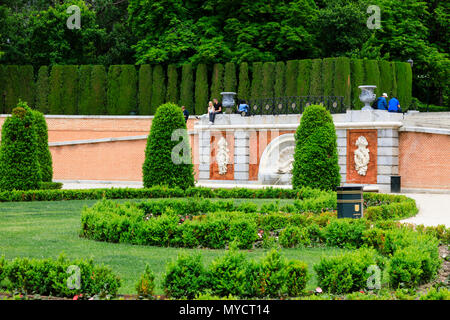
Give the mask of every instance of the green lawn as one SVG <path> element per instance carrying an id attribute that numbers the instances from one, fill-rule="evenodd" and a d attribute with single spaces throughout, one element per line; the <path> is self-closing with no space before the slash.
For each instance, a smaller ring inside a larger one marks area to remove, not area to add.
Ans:
<path id="1" fill-rule="evenodd" d="M 159 286 L 166 264 L 177 256 L 180 251 L 200 251 L 206 264 L 218 256 L 223 254 L 225 250 L 211 250 L 205 249 L 199 250 L 142 246 L 97 242 L 79 237 L 81 209 L 86 205 L 91 206 L 98 200 L 79 201 L 35 202 L 0 203 L 0 256 L 4 254 L 7 259 L 18 257 L 43 258 L 51 257 L 56 258 L 60 253 L 64 252 L 68 258 L 91 258 L 97 263 L 110 266 L 123 280 L 119 293 L 124 294 L 135 294 L 135 284 L 147 262 L 156 274 L 157 288 L 157 294 L 162 294 L 162 290 Z M 316 279 L 312 268 L 314 264 L 318 263 L 322 255 L 330 255 L 341 251 L 336 248 L 310 248 L 306 249 L 283 249 L 282 253 L 286 258 L 304 260 L 309 266 L 309 271 L 313 276 L 308 283 L 307 289 L 310 290 L 316 287 Z M 260 258 L 266 251 L 262 249 L 248 251 L 248 258 Z M 253 200 L 259 204 L 273 200 L 261 200 Z M 282 200 L 281 203 L 291 200 Z"/>

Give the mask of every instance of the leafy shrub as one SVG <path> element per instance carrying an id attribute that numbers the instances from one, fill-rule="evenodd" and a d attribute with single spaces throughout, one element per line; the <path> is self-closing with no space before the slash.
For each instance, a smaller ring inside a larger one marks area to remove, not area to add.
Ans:
<path id="1" fill-rule="evenodd" d="M 162 284 L 165 292 L 168 296 L 179 299 L 182 298 L 193 299 L 198 294 L 205 292 L 207 284 L 207 272 L 202 264 L 201 257 L 199 254 L 189 256 L 184 254 L 180 254 L 176 261 L 168 264 L 166 274 L 164 275 Z"/>
<path id="2" fill-rule="evenodd" d="M 41 178 L 37 147 L 37 139 L 34 114 L 24 101 L 19 103 L 12 113 L 12 116 L 7 118 L 2 127 L 2 136 L 0 150 L 0 190 L 22 190 L 39 189 L 39 185 Z"/>
<path id="3" fill-rule="evenodd" d="M 286 248 L 291 248 L 300 246 L 302 247 L 310 245 L 311 241 L 307 229 L 295 226 L 288 226 L 280 232 L 279 241 L 281 245 Z"/>
<path id="4" fill-rule="evenodd" d="M 37 155 L 40 169 L 41 177 L 42 182 L 51 182 L 53 177 L 52 157 L 49 149 L 48 142 L 48 129 L 46 121 L 44 116 L 41 112 L 33 110 L 34 120 L 33 127 L 34 125 L 37 139 Z"/>
<path id="5" fill-rule="evenodd" d="M 92 260 L 68 260 L 62 255 L 57 259 L 39 259 L 17 258 L 12 261 L 6 263 L 6 277 L 8 280 L 8 289 L 12 291 L 16 291 L 27 294 L 33 294 L 50 295 L 62 297 L 70 297 L 82 293 L 88 296 L 92 296 L 97 295 L 103 297 L 116 295 L 122 281 L 107 267 L 94 265 Z M 69 271 L 69 266 L 75 266 L 79 268 L 80 274 L 79 289 L 76 288 L 70 289 L 68 284 L 70 281 L 69 277 L 73 276 Z"/>
<path id="6" fill-rule="evenodd" d="M 366 222 L 364 219 L 335 219 L 330 222 L 324 229 L 324 236 L 328 245 L 349 248 L 358 248 L 362 245 L 363 241 L 363 231 L 367 229 Z"/>
<path id="7" fill-rule="evenodd" d="M 234 249 L 230 249 L 224 256 L 216 258 L 209 267 L 209 287 L 213 294 L 220 296 L 234 295 L 235 296 L 241 296 L 245 295 L 245 285 L 247 261 L 243 253 L 239 252 Z"/>
<path id="8" fill-rule="evenodd" d="M 368 267 L 372 265 L 382 265 L 382 260 L 378 253 L 373 249 L 362 248 L 357 250 L 339 255 L 334 257 L 326 258 L 322 258 L 319 264 L 315 265 L 314 268 L 317 274 L 319 287 L 324 289 L 331 293 L 340 294 L 357 291 L 366 287 L 368 279 L 371 273 L 367 273 Z"/>
<path id="9" fill-rule="evenodd" d="M 442 288 L 432 288 L 428 290 L 426 294 L 422 295 L 420 298 L 420 300 L 450 300 L 450 290 L 446 288 L 440 287 Z"/>
<path id="10" fill-rule="evenodd" d="M 307 264 L 303 262 L 296 260 L 292 260 L 287 263 L 286 268 L 286 280 L 285 284 L 286 288 L 286 292 L 290 297 L 294 297 L 302 295 L 306 286 L 308 279 L 308 271 Z"/>
<path id="11" fill-rule="evenodd" d="M 148 137 L 145 160 L 143 166 L 143 181 L 146 188 L 157 185 L 166 185 L 170 187 L 180 187 L 183 189 L 194 186 L 194 181 L 193 168 L 189 143 L 189 138 L 187 137 L 186 124 L 181 109 L 176 104 L 168 103 L 159 107 L 153 120 L 150 133 Z M 180 130 L 182 141 L 172 141 L 172 135 L 176 130 Z M 181 143 L 183 147 L 176 153 L 174 148 Z M 174 163 L 175 160 L 180 163 Z"/>
<path id="12" fill-rule="evenodd" d="M 300 124 L 295 134 L 296 146 L 294 156 L 293 173 L 292 182 L 294 189 L 307 186 L 324 190 L 333 190 L 340 182 L 340 178 L 337 149 L 337 139 L 334 124 L 330 113 L 322 106 L 313 105 L 306 108 L 302 116 Z"/>
<path id="13" fill-rule="evenodd" d="M 362 234 L 362 240 L 363 244 L 369 247 L 376 249 L 380 252 L 384 252 L 385 238 L 385 231 L 381 229 L 377 228 L 371 228 L 373 229 L 368 229 L 363 231 Z"/>
<path id="14" fill-rule="evenodd" d="M 56 182 L 41 182 L 40 185 L 40 190 L 57 190 L 62 188 L 63 184 L 64 183 Z"/>
<path id="15" fill-rule="evenodd" d="M 146 264 L 144 273 L 141 276 L 139 280 L 136 284 L 136 290 L 138 295 L 145 298 L 151 298 L 154 292 L 155 285 L 154 280 L 155 282 L 155 278 L 154 274 L 148 265 L 147 266 Z"/>

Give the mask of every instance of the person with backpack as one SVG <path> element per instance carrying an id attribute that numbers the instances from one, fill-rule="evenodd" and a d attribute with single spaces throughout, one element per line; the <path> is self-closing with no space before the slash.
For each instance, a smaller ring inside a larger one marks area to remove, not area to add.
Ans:
<path id="1" fill-rule="evenodd" d="M 388 112 L 391 112 L 402 113 L 401 106 L 400 108 L 399 100 L 395 97 L 394 97 L 389 100 Z"/>

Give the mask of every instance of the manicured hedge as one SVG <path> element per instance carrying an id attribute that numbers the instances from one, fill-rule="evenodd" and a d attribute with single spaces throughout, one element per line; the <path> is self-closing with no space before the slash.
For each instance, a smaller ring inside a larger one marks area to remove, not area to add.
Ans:
<path id="1" fill-rule="evenodd" d="M 184 105 L 190 114 L 195 114 L 194 105 L 194 81 L 193 68 L 191 64 L 186 64 L 182 66 L 182 75 L 180 91 L 180 100 L 179 104 Z"/>
<path id="2" fill-rule="evenodd" d="M 335 60 L 332 58 L 324 58 L 322 64 L 322 77 L 323 95 L 326 96 L 334 96 L 334 80 L 335 70 L 334 72 L 335 64 Z"/>
<path id="3" fill-rule="evenodd" d="M 209 99 L 208 75 L 207 65 L 203 64 L 199 64 L 196 69 L 195 86 L 195 113 L 198 114 L 206 113 Z"/>
<path id="4" fill-rule="evenodd" d="M 362 85 L 365 85 L 364 80 L 365 75 L 364 72 L 364 67 L 363 60 L 359 59 L 352 59 L 350 67 L 351 67 L 351 72 L 350 76 L 351 82 L 351 103 L 353 107 L 357 110 L 362 108 L 365 105 L 360 101 L 359 96 L 361 93 L 361 89 L 357 88 Z"/>
<path id="5" fill-rule="evenodd" d="M 322 76 L 322 60 L 320 59 L 313 59 L 312 62 L 310 74 L 310 85 L 309 94 L 313 96 L 322 96 L 324 91 L 323 87 Z"/>
<path id="6" fill-rule="evenodd" d="M 173 64 L 169 64 L 167 68 L 167 84 L 166 97 L 165 101 L 177 104 L 180 99 L 179 87 L 178 72 L 177 66 Z M 185 85 L 185 83 L 183 83 L 183 79 L 181 79 L 181 86 Z M 190 111 L 192 107 L 187 105 L 187 109 Z M 182 88 L 181 91 L 183 90 Z"/>
<path id="7" fill-rule="evenodd" d="M 236 70 L 236 66 L 233 62 L 229 62 L 225 64 L 224 75 L 224 91 L 227 92 L 236 92 L 237 86 Z"/>
<path id="8" fill-rule="evenodd" d="M 211 101 L 215 98 L 219 100 L 220 102 L 221 98 L 221 94 L 219 93 L 223 92 L 224 86 L 224 68 L 223 64 L 214 64 L 212 72 L 212 76 L 210 90 L 210 99 Z"/>
<path id="9" fill-rule="evenodd" d="M 264 93 L 263 88 L 263 63 L 259 62 L 254 62 L 252 65 L 252 71 L 251 92 L 251 99 L 255 99 L 262 98 Z"/>
<path id="10" fill-rule="evenodd" d="M 270 98 L 274 97 L 275 75 L 276 77 L 275 68 L 275 63 L 271 62 L 266 62 L 263 64 L 262 81 L 262 97 L 266 98 Z"/>
<path id="11" fill-rule="evenodd" d="M 53 177 L 53 173 L 52 158 L 49 148 L 48 143 L 48 129 L 46 121 L 44 115 L 40 112 L 33 109 L 34 120 L 34 124 L 37 140 L 37 156 L 39 164 L 41 179 L 44 182 L 51 182 Z"/>
<path id="12" fill-rule="evenodd" d="M 49 90 L 49 71 L 47 66 L 41 66 L 39 69 L 36 84 L 36 99 L 35 108 L 44 114 L 49 112 L 48 100 Z M 0 110 L 1 108 L 1 102 L 0 103 Z M 1 87 L 0 90 L 1 93 Z M 1 79 L 1 74 L 0 77 Z"/>
<path id="13" fill-rule="evenodd" d="M 238 90 L 237 94 L 239 99 L 244 99 L 246 100 L 250 98 L 251 83 L 250 81 L 249 74 L 249 70 L 248 63 L 244 62 L 239 65 L 239 79 Z"/>
<path id="14" fill-rule="evenodd" d="M 412 72 L 410 64 L 405 62 L 395 62 L 395 66 L 397 87 L 397 97 L 399 100 L 402 109 L 406 110 L 410 105 L 412 100 Z"/>
<path id="15" fill-rule="evenodd" d="M 274 92 L 274 96 L 276 97 L 280 97 L 284 96 L 285 88 L 285 74 L 286 70 L 285 63 L 283 62 L 277 62 L 275 68 L 275 77 Z"/>
<path id="16" fill-rule="evenodd" d="M 108 114 L 107 105 L 107 73 L 105 67 L 102 65 L 94 65 L 92 68 L 90 87 L 90 114 L 99 115 Z"/>
<path id="17" fill-rule="evenodd" d="M 149 65 L 142 65 L 139 70 L 139 90 L 138 94 L 139 110 L 139 115 L 150 115 L 152 111 L 152 80 L 153 76 L 152 71 L 152 67 Z"/>
<path id="18" fill-rule="evenodd" d="M 381 92 L 380 83 L 380 74 L 379 65 L 377 61 L 373 60 L 363 60 L 365 76 L 364 80 L 366 85 L 374 85 L 377 87 L 374 91 L 375 95 L 376 94 L 378 98 L 384 92 Z"/>
<path id="19" fill-rule="evenodd" d="M 79 80 L 78 84 L 79 86 L 78 90 L 79 94 L 78 113 L 85 115 L 96 114 L 91 112 L 91 92 L 92 92 L 90 84 L 91 84 L 92 65 L 83 65 L 79 67 Z"/>
<path id="20" fill-rule="evenodd" d="M 166 93 L 166 78 L 164 69 L 162 65 L 157 65 L 153 67 L 152 85 L 151 106 L 151 110 L 150 114 L 155 114 L 158 107 L 162 105 L 165 101 Z"/>
<path id="21" fill-rule="evenodd" d="M 344 106 L 351 106 L 351 74 L 350 59 L 345 57 L 335 58 L 334 81 L 333 80 L 334 88 L 334 96 L 344 96 Z"/>
<path id="22" fill-rule="evenodd" d="M 298 72 L 297 85 L 298 87 L 297 91 L 297 95 L 302 96 L 308 96 L 310 93 L 310 85 L 311 73 L 312 63 L 310 59 L 306 59 L 304 60 L 299 60 L 298 67 Z"/>
<path id="23" fill-rule="evenodd" d="M 296 96 L 297 94 L 297 88 L 298 68 L 299 60 L 288 60 L 286 64 L 285 85 L 285 96 Z"/>
<path id="24" fill-rule="evenodd" d="M 17 258 L 11 261 L 0 257 L 0 283 L 3 278 L 7 280 L 7 289 L 13 292 L 17 292 L 25 294 L 35 294 L 60 297 L 71 297 L 82 294 L 85 299 L 95 296 L 103 297 L 115 297 L 121 284 L 121 279 L 113 273 L 109 267 L 95 265 L 92 260 L 81 260 L 83 259 L 69 260 L 63 256 L 59 256 L 58 259 L 39 259 Z M 80 277 L 78 283 L 77 279 L 76 268 L 78 268 Z M 68 283 L 73 284 L 70 289 Z"/>

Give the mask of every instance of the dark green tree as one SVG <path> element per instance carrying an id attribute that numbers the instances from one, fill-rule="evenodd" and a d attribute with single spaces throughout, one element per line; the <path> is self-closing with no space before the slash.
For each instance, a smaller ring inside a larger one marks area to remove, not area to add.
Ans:
<path id="1" fill-rule="evenodd" d="M 143 181 L 146 188 L 157 185 L 164 185 L 170 187 L 179 187 L 183 189 L 194 186 L 194 178 L 192 161 L 191 156 L 191 150 L 185 122 L 181 109 L 177 104 L 168 103 L 159 107 L 153 120 L 147 143 L 145 154 L 145 160 L 143 166 Z"/>
<path id="2" fill-rule="evenodd" d="M 269 98 L 274 97 L 275 75 L 276 77 L 275 70 L 275 63 L 271 62 L 266 62 L 263 64 L 262 85 L 262 96 L 266 98 Z"/>
<path id="3" fill-rule="evenodd" d="M 111 65 L 108 70 L 107 87 L 107 115 L 115 115 L 119 114 L 118 102 L 120 95 L 120 85 L 121 65 Z"/>
<path id="4" fill-rule="evenodd" d="M 298 65 L 299 61 L 297 60 L 288 60 L 286 64 L 286 71 L 285 84 L 286 88 L 285 95 L 288 96 L 296 96 L 297 94 L 297 87 L 298 69 Z"/>
<path id="5" fill-rule="evenodd" d="M 147 64 L 140 66 L 139 73 L 139 90 L 138 94 L 139 108 L 139 115 L 151 115 L 152 91 L 152 67 Z"/>
<path id="6" fill-rule="evenodd" d="M 196 69 L 195 86 L 195 114 L 199 114 L 206 113 L 207 109 L 208 102 L 209 96 L 209 92 L 208 77 L 207 66 L 204 64 L 199 64 Z"/>
<path id="7" fill-rule="evenodd" d="M 219 93 L 223 92 L 224 88 L 224 66 L 221 64 L 214 64 L 212 74 L 211 87 L 210 92 L 211 96 L 210 100 L 217 98 L 220 102 L 221 94 Z"/>
<path id="8" fill-rule="evenodd" d="M 352 59 L 350 64 L 351 70 L 350 79 L 351 77 L 351 97 L 352 107 L 358 110 L 362 108 L 364 104 L 360 101 L 359 96 L 361 91 L 358 86 L 364 85 L 364 81 L 365 77 L 363 60 L 359 59 Z"/>
<path id="9" fill-rule="evenodd" d="M 225 65 L 224 74 L 224 91 L 227 92 L 236 92 L 237 83 L 236 76 L 236 68 L 235 63 L 229 62 L 228 61 Z"/>
<path id="10" fill-rule="evenodd" d="M 89 115 L 93 114 L 92 105 L 92 98 L 91 81 L 92 65 L 81 65 L 79 69 L 79 87 L 78 91 L 79 95 L 78 104 L 78 113 L 81 115 Z"/>
<path id="11" fill-rule="evenodd" d="M 246 100 L 250 98 L 250 90 L 251 86 L 249 76 L 249 70 L 248 63 L 244 62 L 239 65 L 239 79 L 238 90 L 237 94 L 239 99 L 244 99 Z"/>
<path id="12" fill-rule="evenodd" d="M 52 182 L 53 175 L 52 158 L 49 148 L 48 143 L 48 127 L 44 115 L 40 112 L 34 109 L 33 113 L 34 117 L 34 121 L 33 125 L 35 128 L 37 142 L 36 146 L 37 150 L 37 156 L 39 164 L 41 180 L 44 182 Z"/>
<path id="13" fill-rule="evenodd" d="M 412 96 L 411 95 L 412 90 L 411 86 L 412 80 L 412 74 L 411 67 L 408 63 L 400 62 L 396 62 L 395 65 L 396 74 L 397 90 L 398 99 L 403 110 L 408 109 L 411 103 Z"/>
<path id="14" fill-rule="evenodd" d="M 180 98 L 180 94 L 179 89 L 180 84 L 178 80 L 178 73 L 177 66 L 174 64 L 170 64 L 167 68 L 167 86 L 166 99 L 165 101 L 169 102 L 176 103 L 178 102 Z M 181 87 L 184 85 L 182 81 L 181 83 Z M 182 90 L 181 88 L 180 91 Z"/>
<path id="15" fill-rule="evenodd" d="M 180 105 L 184 105 L 191 115 L 195 113 L 194 106 L 194 88 L 193 69 L 191 64 L 186 64 L 182 66 L 182 79 L 180 91 Z"/>
<path id="16" fill-rule="evenodd" d="M 41 178 L 38 156 L 37 139 L 36 131 L 34 123 L 35 119 L 32 110 L 28 107 L 26 103 L 20 101 L 17 106 L 12 112 L 12 116 L 7 118 L 2 127 L 2 136 L 0 150 L 0 190 L 26 190 L 39 189 Z"/>
<path id="17" fill-rule="evenodd" d="M 326 96 L 333 96 L 334 94 L 334 79 L 335 69 L 334 71 L 335 59 L 333 58 L 325 58 L 324 60 L 323 58 L 322 69 L 322 75 L 323 91 L 323 95 Z"/>
<path id="18" fill-rule="evenodd" d="M 379 66 L 378 61 L 374 60 L 364 60 L 365 77 L 365 81 L 367 85 L 376 85 L 377 87 L 374 91 L 374 93 L 378 96 L 379 96 L 384 92 L 381 92 L 380 83 L 380 77 Z"/>
<path id="19" fill-rule="evenodd" d="M 39 69 L 36 84 L 36 101 L 35 106 L 36 110 L 38 110 L 43 113 L 48 113 L 49 111 L 48 101 L 48 97 L 50 89 L 49 85 L 49 81 L 48 66 L 41 66 Z"/>
<path id="20" fill-rule="evenodd" d="M 337 139 L 334 123 L 330 113 L 323 106 L 311 105 L 305 109 L 295 135 L 296 146 L 294 156 L 292 185 L 293 183 L 293 188 L 309 187 L 325 190 L 332 190 L 340 184 L 340 169 L 338 164 Z"/>
<path id="21" fill-rule="evenodd" d="M 252 66 L 252 72 L 251 93 L 251 99 L 257 99 L 263 97 L 263 63 L 261 62 L 254 62 Z"/>
<path id="22" fill-rule="evenodd" d="M 351 104 L 351 81 L 350 74 L 351 70 L 350 63 L 350 59 L 345 57 L 340 57 L 335 59 L 335 63 L 334 80 L 333 79 L 334 87 L 334 96 L 344 96 L 344 105 L 349 107 Z"/>
<path id="23" fill-rule="evenodd" d="M 107 113 L 106 109 L 107 105 L 107 75 L 105 67 L 102 65 L 94 65 L 92 68 L 91 81 L 90 85 L 91 91 L 90 98 L 91 104 L 90 109 L 91 107 L 91 113 L 95 115 L 103 115 Z"/>
<path id="24" fill-rule="evenodd" d="M 275 77 L 274 92 L 274 96 L 276 97 L 280 97 L 284 96 L 285 90 L 285 63 L 281 61 L 276 63 L 275 70 Z"/>
<path id="25" fill-rule="evenodd" d="M 312 62 L 310 77 L 310 95 L 313 96 L 322 96 L 324 91 L 323 89 L 322 74 L 322 60 L 320 59 L 313 59 Z"/>
<path id="26" fill-rule="evenodd" d="M 310 59 L 306 59 L 304 60 L 300 60 L 298 64 L 298 69 L 297 84 L 298 88 L 297 91 L 297 95 L 302 96 L 309 96 L 311 70 L 312 64 Z"/>
<path id="27" fill-rule="evenodd" d="M 135 114 L 138 110 L 137 97 L 137 74 L 136 69 L 134 65 L 121 65 L 121 72 L 119 82 L 120 89 L 120 93 L 118 103 L 118 114 L 125 115 L 130 115 L 133 111 Z"/>
<path id="28" fill-rule="evenodd" d="M 155 114 L 158 107 L 165 102 L 166 92 L 166 79 L 163 66 L 161 65 L 155 65 L 153 68 L 152 94 L 152 104 L 151 115 Z"/>

